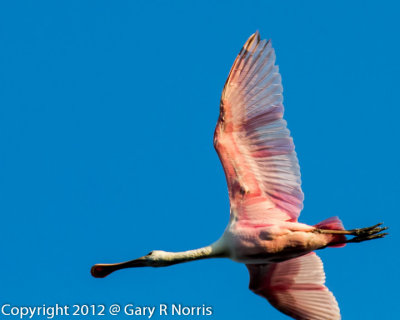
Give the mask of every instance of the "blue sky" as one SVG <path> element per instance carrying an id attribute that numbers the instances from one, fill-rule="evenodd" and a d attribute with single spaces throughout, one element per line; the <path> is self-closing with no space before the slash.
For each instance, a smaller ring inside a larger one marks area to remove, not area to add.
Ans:
<path id="1" fill-rule="evenodd" d="M 177 251 L 208 245 L 221 235 L 228 220 L 229 204 L 223 171 L 212 145 L 213 132 L 218 116 L 221 90 L 236 55 L 249 35 L 258 29 L 262 37 L 272 39 L 283 79 L 285 116 L 293 136 L 301 166 L 306 205 L 299 221 L 312 224 L 337 214 L 348 228 L 368 226 L 383 221 L 392 229 L 387 239 L 320 251 L 327 275 L 327 284 L 337 297 L 344 319 L 389 319 L 397 306 L 399 281 L 398 268 L 400 170 L 398 121 L 400 115 L 398 97 L 399 76 L 398 5 L 395 1 L 337 1 L 333 4 L 319 1 L 112 1 L 19 1 L 0 4 L 0 244 L 0 302 L 19 306 L 130 303 L 143 306 L 156 306 L 162 303 L 214 307 L 211 319 L 287 319 L 265 301 L 248 290 L 248 275 L 245 266 L 226 260 L 209 260 L 157 269 L 124 270 L 102 280 L 92 278 L 89 272 L 91 265 L 98 262 L 117 262 L 139 257 L 153 249 Z"/>

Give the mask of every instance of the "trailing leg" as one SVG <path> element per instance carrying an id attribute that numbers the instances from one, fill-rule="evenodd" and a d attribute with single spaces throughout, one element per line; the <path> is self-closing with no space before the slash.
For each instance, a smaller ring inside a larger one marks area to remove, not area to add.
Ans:
<path id="1" fill-rule="evenodd" d="M 341 235 L 345 235 L 354 236 L 356 237 L 350 239 L 344 238 L 339 241 L 336 241 L 329 244 L 329 246 L 342 244 L 349 243 L 353 243 L 365 241 L 375 239 L 381 238 L 387 235 L 389 233 L 382 233 L 389 228 L 387 227 L 379 227 L 383 224 L 381 223 L 376 224 L 376 225 L 364 228 L 353 229 L 349 230 L 335 230 L 316 228 L 313 232 L 324 234 Z"/>

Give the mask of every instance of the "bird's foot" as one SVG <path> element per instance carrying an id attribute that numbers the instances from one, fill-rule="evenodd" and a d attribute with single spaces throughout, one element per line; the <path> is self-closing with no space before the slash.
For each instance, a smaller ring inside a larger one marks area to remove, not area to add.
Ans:
<path id="1" fill-rule="evenodd" d="M 330 245 L 349 243 L 356 243 L 369 240 L 381 238 L 389 234 L 382 231 L 388 230 L 388 227 L 380 227 L 382 223 L 377 224 L 370 227 L 362 228 L 347 230 L 340 230 L 320 229 L 318 228 L 313 231 L 315 232 L 325 234 L 333 234 L 338 235 L 355 236 L 351 239 L 346 239 L 345 241 L 341 241 L 336 243 L 330 243 Z"/>
<path id="2" fill-rule="evenodd" d="M 354 235 L 355 237 L 346 241 L 348 243 L 354 243 L 375 239 L 382 238 L 389 234 L 382 232 L 388 229 L 388 227 L 380 227 L 383 223 L 379 223 L 375 225 L 370 227 L 356 229 L 348 230 L 349 231 L 349 235 Z"/>

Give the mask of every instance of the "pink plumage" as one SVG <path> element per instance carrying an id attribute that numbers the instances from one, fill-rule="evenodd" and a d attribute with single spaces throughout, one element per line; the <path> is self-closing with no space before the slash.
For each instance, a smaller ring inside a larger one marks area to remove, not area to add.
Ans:
<path id="1" fill-rule="evenodd" d="M 319 229 L 326 230 L 345 230 L 343 226 L 342 221 L 337 217 L 331 217 L 327 219 L 326 219 L 315 225 L 313 226 Z M 341 234 L 338 234 L 331 237 L 333 238 L 329 246 L 332 247 L 344 247 L 346 244 L 346 239 L 345 235 Z"/>
<path id="2" fill-rule="evenodd" d="M 221 238 L 211 245 L 198 249 L 181 252 L 168 252 L 157 250 L 137 259 L 117 264 L 98 264 L 92 267 L 92 275 L 96 277 L 104 277 L 116 270 L 126 268 L 150 266 L 158 267 L 207 258 L 225 257 L 247 265 L 250 273 L 250 290 L 267 299 L 274 307 L 295 319 L 306 320 L 333 320 L 340 319 L 340 313 L 337 301 L 325 285 L 325 275 L 322 262 L 313 251 L 331 246 L 341 247 L 350 242 L 359 242 L 383 237 L 387 233 L 380 233 L 387 228 L 379 228 L 380 224 L 362 229 L 344 230 L 342 223 L 336 216 L 311 226 L 298 222 L 298 218 L 303 207 L 303 193 L 301 188 L 300 169 L 292 138 L 283 118 L 283 101 L 281 79 L 278 68 L 275 64 L 275 53 L 270 41 L 261 40 L 257 31 L 248 39 L 235 61 L 225 84 L 221 98 L 219 119 L 214 133 L 214 145 L 224 168 L 228 187 L 230 202 L 230 221 Z M 352 235 L 356 237 L 348 240 L 345 235 Z"/>
<path id="3" fill-rule="evenodd" d="M 250 273 L 250 290 L 266 298 L 279 310 L 296 319 L 340 319 L 340 313 L 336 300 L 324 284 L 325 276 L 321 260 L 311 251 L 329 246 L 342 247 L 346 242 L 345 234 L 339 234 L 344 228 L 338 217 L 328 218 L 313 227 L 296 222 L 303 207 L 303 194 L 301 187 L 300 171 L 292 137 L 283 118 L 283 101 L 281 79 L 278 68 L 275 64 L 275 53 L 270 41 L 261 40 L 257 31 L 248 39 L 234 63 L 223 90 L 220 107 L 220 116 L 215 131 L 214 144 L 225 171 L 229 192 L 231 207 L 231 221 L 223 237 L 229 244 L 231 258 L 239 262 L 246 263 Z M 335 230 L 333 234 L 315 230 Z"/>
<path id="4" fill-rule="evenodd" d="M 322 261 L 314 252 L 282 262 L 265 265 L 247 265 L 250 273 L 250 283 L 249 288 L 255 293 L 267 299 L 275 307 L 282 312 L 296 319 L 306 320 L 313 319 L 324 319 L 329 320 L 336 319 L 340 319 L 340 311 L 336 299 L 324 284 L 325 278 Z"/>
<path id="5" fill-rule="evenodd" d="M 220 117 L 215 131 L 214 144 L 223 165 L 226 175 L 232 208 L 241 207 L 233 213 L 250 215 L 253 220 L 253 214 L 248 206 L 242 204 L 248 200 L 265 204 L 257 206 L 262 208 L 262 217 L 268 216 L 268 211 L 279 219 L 296 221 L 303 206 L 303 194 L 301 188 L 300 171 L 292 139 L 283 119 L 283 101 L 281 79 L 278 68 L 275 64 L 275 53 L 270 41 L 260 40 L 258 32 L 248 39 L 235 61 L 227 80 L 222 94 L 220 110 Z"/>

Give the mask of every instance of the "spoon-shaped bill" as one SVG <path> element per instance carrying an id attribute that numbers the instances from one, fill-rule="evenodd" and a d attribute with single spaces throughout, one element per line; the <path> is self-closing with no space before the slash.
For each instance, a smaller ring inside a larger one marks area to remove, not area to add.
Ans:
<path id="1" fill-rule="evenodd" d="M 103 278 L 107 276 L 113 272 L 121 269 L 128 268 L 140 267 L 144 267 L 149 266 L 147 265 L 145 257 L 142 257 L 137 259 L 125 262 L 112 264 L 97 264 L 93 266 L 92 265 L 91 272 L 92 276 L 96 278 Z"/>

